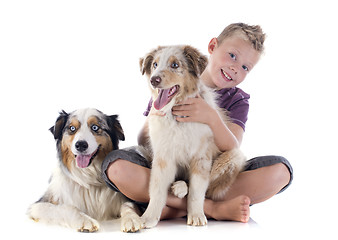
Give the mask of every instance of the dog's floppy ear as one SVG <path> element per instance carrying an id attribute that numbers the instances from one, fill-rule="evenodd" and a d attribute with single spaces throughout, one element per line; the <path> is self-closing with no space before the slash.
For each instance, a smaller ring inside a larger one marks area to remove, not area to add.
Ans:
<path id="1" fill-rule="evenodd" d="M 109 127 L 109 131 L 108 133 L 110 136 L 114 146 L 114 149 L 118 149 L 118 141 L 120 140 L 124 141 L 125 139 L 124 132 L 120 123 L 118 119 L 118 115 L 113 115 L 109 116 L 106 116 L 107 123 Z"/>
<path id="2" fill-rule="evenodd" d="M 140 58 L 139 65 L 140 63 L 140 69 L 143 76 L 146 72 L 147 75 L 150 75 L 151 71 L 151 65 L 153 61 L 154 57 L 153 54 L 149 53 L 149 54 L 144 57 L 145 58 Z"/>
<path id="3" fill-rule="evenodd" d="M 147 54 L 146 55 L 144 58 L 140 58 L 139 62 L 140 68 L 142 75 L 146 74 L 149 75 L 151 74 L 151 69 L 154 58 L 156 52 L 164 48 L 160 46 L 158 48 L 153 50 Z"/>
<path id="4" fill-rule="evenodd" d="M 69 116 L 70 115 L 63 110 L 59 113 L 59 116 L 56 121 L 55 125 L 53 126 L 49 129 L 52 133 L 54 135 L 54 139 L 59 140 L 61 140 L 62 136 L 62 133 L 68 119 Z"/>
<path id="5" fill-rule="evenodd" d="M 207 65 L 208 61 L 207 57 L 200 53 L 197 49 L 190 46 L 184 46 L 183 51 L 183 53 L 187 60 L 189 72 L 193 74 L 194 76 L 198 77 L 202 74 L 205 69 Z"/>

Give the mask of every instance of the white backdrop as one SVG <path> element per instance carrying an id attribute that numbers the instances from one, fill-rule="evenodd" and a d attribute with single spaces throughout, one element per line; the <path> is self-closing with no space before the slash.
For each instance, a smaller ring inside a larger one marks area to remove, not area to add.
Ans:
<path id="1" fill-rule="evenodd" d="M 239 87 L 251 94 L 249 119 L 242 147 L 248 157 L 271 154 L 282 155 L 289 159 L 295 170 L 294 183 L 286 192 L 265 203 L 252 207 L 252 217 L 258 224 L 277 231 L 292 228 L 302 234 L 320 234 L 331 231 L 337 215 L 337 181 L 335 177 L 337 169 L 337 100 L 335 96 L 337 85 L 337 16 L 333 1 L 219 1 L 214 0 L 204 1 L 61 1 L 0 1 L 0 70 L 1 92 L 0 96 L 1 112 L 1 172 L 0 176 L 1 196 L 0 201 L 1 225 L 14 234 L 37 235 L 42 230 L 27 220 L 24 214 L 29 204 L 37 200 L 45 190 L 50 173 L 56 163 L 55 141 L 47 129 L 53 125 L 60 109 L 70 111 L 85 107 L 95 107 L 108 114 L 119 114 L 127 138 L 120 146 L 125 147 L 136 144 L 136 137 L 145 119 L 142 114 L 150 97 L 145 80 L 140 74 L 138 62 L 140 57 L 158 45 L 181 44 L 191 44 L 207 55 L 207 45 L 212 37 L 216 37 L 226 25 L 235 22 L 242 22 L 261 25 L 267 35 L 265 55 L 243 83 Z"/>

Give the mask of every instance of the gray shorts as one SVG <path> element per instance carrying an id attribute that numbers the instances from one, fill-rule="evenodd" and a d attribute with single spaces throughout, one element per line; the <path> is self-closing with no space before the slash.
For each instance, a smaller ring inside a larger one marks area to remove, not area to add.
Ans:
<path id="1" fill-rule="evenodd" d="M 132 147 L 128 148 L 111 151 L 104 160 L 102 164 L 102 176 L 104 180 L 111 189 L 115 191 L 120 192 L 113 182 L 111 182 L 107 176 L 106 171 L 109 165 L 118 159 L 122 159 L 136 164 L 147 168 L 151 168 L 151 164 L 147 159 L 143 157 L 141 152 L 139 151 L 137 147 Z M 279 193 L 283 192 L 284 190 L 288 188 L 291 183 L 293 179 L 293 170 L 291 165 L 288 160 L 283 157 L 279 156 L 270 155 L 268 156 L 262 156 L 251 159 L 247 161 L 243 171 L 247 171 L 254 170 L 260 168 L 270 166 L 279 163 L 283 163 L 288 169 L 290 173 L 290 181 Z M 134 200 L 129 199 L 132 201 Z"/>

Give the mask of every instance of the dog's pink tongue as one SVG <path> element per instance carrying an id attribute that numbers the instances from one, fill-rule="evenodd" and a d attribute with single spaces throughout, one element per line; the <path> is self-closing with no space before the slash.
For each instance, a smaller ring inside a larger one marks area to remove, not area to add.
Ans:
<path id="1" fill-rule="evenodd" d="M 76 157 L 77 165 L 80 168 L 84 168 L 88 167 L 91 157 L 91 155 L 79 155 Z"/>
<path id="2" fill-rule="evenodd" d="M 155 101 L 154 102 L 154 106 L 156 110 L 159 110 L 163 108 L 169 101 L 169 95 L 168 97 L 170 89 L 170 88 L 168 89 L 161 89 L 159 93 L 159 95 Z"/>

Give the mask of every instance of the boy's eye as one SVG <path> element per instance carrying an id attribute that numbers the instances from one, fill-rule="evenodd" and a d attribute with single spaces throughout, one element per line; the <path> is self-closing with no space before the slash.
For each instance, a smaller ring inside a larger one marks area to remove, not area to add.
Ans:
<path id="1" fill-rule="evenodd" d="M 242 67 L 245 71 L 249 71 L 249 68 L 247 66 L 243 65 Z"/>
<path id="2" fill-rule="evenodd" d="M 232 53 L 229 53 L 229 54 L 232 59 L 236 60 L 236 55 Z"/>

